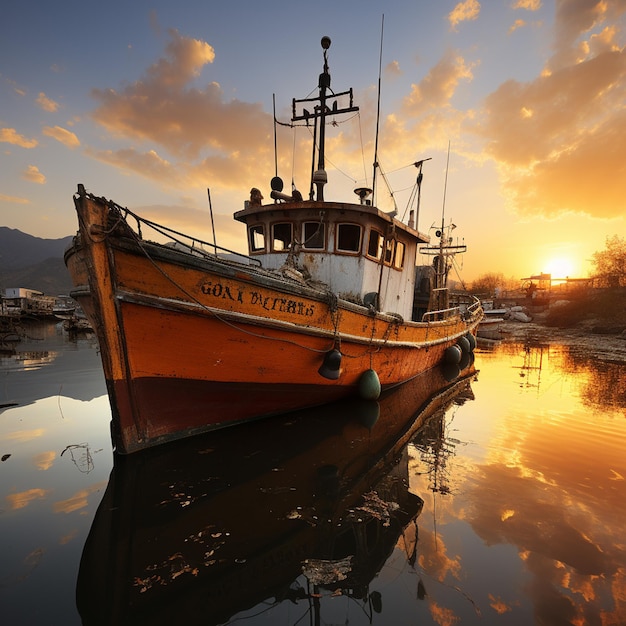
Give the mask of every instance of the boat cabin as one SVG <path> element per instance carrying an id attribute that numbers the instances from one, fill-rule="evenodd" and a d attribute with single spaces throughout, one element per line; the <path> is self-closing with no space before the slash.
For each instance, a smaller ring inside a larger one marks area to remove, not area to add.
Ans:
<path id="1" fill-rule="evenodd" d="M 250 201 L 243 210 L 235 213 L 234 218 L 247 224 L 248 255 L 259 260 L 264 267 L 276 270 L 288 265 L 303 272 L 309 280 L 321 283 L 341 298 L 361 305 L 372 306 L 377 310 L 397 314 L 408 320 L 412 318 L 418 244 L 429 242 L 428 237 L 415 230 L 410 219 L 408 225 L 372 206 L 363 197 L 361 204 L 308 201 L 295 200 L 262 205 L 254 200 L 257 190 L 253 190 Z"/>
<path id="2" fill-rule="evenodd" d="M 330 38 L 323 36 L 321 43 L 324 53 L 324 66 L 319 78 L 319 96 L 293 101 L 291 124 L 314 125 L 313 164 L 317 157 L 317 168 L 312 174 L 308 201 L 303 199 L 301 193 L 295 189 L 289 194 L 283 193 L 283 181 L 276 175 L 271 182 L 272 203 L 262 204 L 263 197 L 259 189 L 253 188 L 243 210 L 234 214 L 234 218 L 246 224 L 249 256 L 259 259 L 263 267 L 282 271 L 296 270 L 311 284 L 319 283 L 342 299 L 410 320 L 414 317 L 414 291 L 416 280 L 416 261 L 419 244 L 428 243 L 430 238 L 416 231 L 412 212 L 407 225 L 396 219 L 395 215 L 382 212 L 371 204 L 372 189 L 362 187 L 355 190 L 361 203 L 344 203 L 327 201 L 324 197 L 324 187 L 328 180 L 325 164 L 325 131 L 326 117 L 356 112 L 352 90 L 337 92 L 330 90 L 331 79 L 328 68 L 327 51 L 331 44 Z M 418 185 L 421 180 L 421 161 L 414 164 L 420 171 Z"/>

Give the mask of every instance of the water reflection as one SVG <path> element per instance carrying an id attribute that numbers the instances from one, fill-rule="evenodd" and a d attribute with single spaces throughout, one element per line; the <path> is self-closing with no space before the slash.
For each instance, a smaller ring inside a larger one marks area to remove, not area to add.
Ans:
<path id="1" fill-rule="evenodd" d="M 206 623 L 305 624 L 317 612 L 322 623 L 451 625 L 626 624 L 626 544 L 622 536 L 626 511 L 626 363 L 592 357 L 592 351 L 546 342 L 506 343 L 475 355 L 479 373 L 461 388 L 441 379 L 402 388 L 378 405 L 342 406 L 329 411 L 265 422 L 116 461 L 113 472 L 109 430 L 110 410 L 99 355 L 89 340 L 72 342 L 55 326 L 45 340 L 33 339 L 15 345 L 15 358 L 0 362 L 0 451 L 0 605 L 6 623 L 80 624 L 75 598 L 81 558 L 78 596 L 85 623 L 115 623 L 116 619 Z M 55 355 L 26 372 L 22 353 Z M 433 389 L 450 389 L 427 401 Z"/>
<path id="2" fill-rule="evenodd" d="M 19 341 L 0 344 L 0 411 L 4 408 L 15 406 L 23 406 L 51 396 L 65 396 L 84 401 L 88 401 L 101 395 L 104 387 L 102 383 L 101 364 L 94 357 L 93 350 L 84 349 L 86 346 L 94 349 L 97 345 L 94 335 L 84 336 L 70 341 L 60 325 L 53 322 L 39 321 L 30 321 L 25 327 L 24 333 L 19 337 Z"/>
<path id="3" fill-rule="evenodd" d="M 407 445 L 425 420 L 443 411 L 459 397 L 469 398 L 470 375 L 450 384 L 437 369 L 382 397 L 379 402 L 345 402 L 184 441 L 125 457 L 117 457 L 107 490 L 95 518 L 82 557 L 77 592 L 79 610 L 85 624 L 197 623 L 216 624 L 232 619 L 264 615 L 294 611 L 307 622 L 324 614 L 328 598 L 344 598 L 344 611 L 356 610 L 370 622 L 374 614 L 386 614 L 380 623 L 393 623 L 393 609 L 370 584 L 400 542 L 409 563 L 416 561 L 417 519 L 424 501 L 409 489 Z"/>
<path id="4" fill-rule="evenodd" d="M 624 450 L 623 364 L 603 363 L 576 357 L 564 346 L 528 343 L 503 345 L 497 354 L 478 354 L 481 372 L 474 389 L 482 411 L 480 424 L 454 423 L 463 433 L 465 450 L 455 446 L 455 456 L 446 455 L 446 446 L 415 448 L 413 480 L 416 489 L 433 489 L 433 499 L 425 498 L 425 518 L 433 520 L 432 528 L 423 530 L 420 543 L 424 566 L 440 583 L 457 581 L 472 605 L 480 601 L 482 616 L 507 615 L 505 623 L 578 624 L 626 624 L 626 546 L 623 539 L 623 521 L 626 517 L 626 465 Z M 424 450 L 438 453 L 448 481 L 443 489 L 428 476 L 421 476 Z M 491 567 L 483 568 L 468 545 L 467 525 L 483 543 L 482 557 Z M 463 561 L 455 555 L 455 537 L 464 536 Z M 507 354 L 510 366 L 503 369 L 501 354 Z M 506 556 L 508 548 L 514 548 L 518 557 Z M 462 613 L 452 613 L 447 618 L 459 619 Z M 614 382 L 618 390 L 606 388 Z M 429 551 L 428 531 L 433 549 Z M 466 579 L 470 572 L 475 580 Z"/>

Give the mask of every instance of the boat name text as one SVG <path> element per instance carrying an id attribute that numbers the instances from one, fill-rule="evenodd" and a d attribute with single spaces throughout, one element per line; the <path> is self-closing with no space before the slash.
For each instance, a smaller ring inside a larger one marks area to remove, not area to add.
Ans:
<path id="1" fill-rule="evenodd" d="M 267 311 L 276 311 L 308 317 L 314 316 L 315 306 L 302 301 L 281 297 L 272 297 L 253 290 L 248 291 L 238 287 L 232 288 L 228 285 L 217 282 L 205 281 L 201 287 L 201 291 L 206 295 L 219 299 L 229 300 L 243 304 L 245 301 L 254 306 L 258 306 Z"/>

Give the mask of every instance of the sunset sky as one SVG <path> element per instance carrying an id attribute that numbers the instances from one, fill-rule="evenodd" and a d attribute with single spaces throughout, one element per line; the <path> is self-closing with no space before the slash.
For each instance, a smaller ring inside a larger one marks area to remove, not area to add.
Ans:
<path id="1" fill-rule="evenodd" d="M 48 239 L 73 234 L 77 228 L 72 199 L 77 184 L 157 221 L 212 241 L 207 193 L 210 188 L 219 245 L 244 250 L 244 226 L 231 218 L 257 186 L 268 202 L 274 167 L 273 95 L 279 120 L 289 122 L 292 98 L 314 96 L 323 61 L 320 39 L 326 34 L 332 41 L 328 56 L 334 92 L 353 88 L 360 114 L 335 119 L 327 138 L 328 200 L 357 201 L 353 188 L 371 184 L 374 156 L 379 63 L 382 67 L 378 159 L 392 189 L 400 217 L 408 207 L 417 170 L 410 164 L 425 157 L 419 226 L 422 233 L 441 220 L 442 209 L 468 247 L 461 274 L 467 282 L 488 271 L 518 278 L 545 271 L 556 277 L 588 275 L 592 253 L 605 247 L 606 237 L 626 235 L 626 6 L 625 0 L 399 0 L 288 2 L 274 0 L 92 2 L 27 0 L 5 4 L 0 23 L 0 224 Z M 307 196 L 312 140 L 305 128 L 278 131 L 278 172 L 289 188 L 292 180 Z M 376 202 L 385 211 L 394 207 L 386 187 L 378 176 Z M 448 144 L 450 152 L 444 203 Z"/>

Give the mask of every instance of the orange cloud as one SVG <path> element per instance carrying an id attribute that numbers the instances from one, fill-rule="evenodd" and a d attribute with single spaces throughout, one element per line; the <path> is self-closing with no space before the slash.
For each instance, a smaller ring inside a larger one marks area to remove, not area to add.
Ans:
<path id="1" fill-rule="evenodd" d="M 27 442 L 39 437 L 43 436 L 45 430 L 41 428 L 37 429 L 16 431 L 10 433 L 4 436 L 5 440 L 11 441 L 22 442 Z"/>
<path id="2" fill-rule="evenodd" d="M 14 128 L 0 128 L 0 142 L 9 143 L 24 148 L 35 148 L 38 144 L 37 139 L 28 139 L 22 135 L 18 134 Z"/>
<path id="3" fill-rule="evenodd" d="M 5 498 L 8 504 L 10 509 L 14 510 L 24 508 L 29 505 L 32 501 L 45 498 L 50 491 L 39 488 L 34 488 L 21 492 L 7 495 Z"/>
<path id="4" fill-rule="evenodd" d="M 45 111 L 50 112 L 55 112 L 59 109 L 59 104 L 47 97 L 44 92 L 39 92 L 38 96 L 36 101 L 39 107 Z"/>
<path id="5" fill-rule="evenodd" d="M 6 202 L 18 204 L 29 204 L 30 200 L 23 198 L 12 196 L 8 196 L 4 194 L 0 194 L 0 202 Z"/>
<path id="6" fill-rule="evenodd" d="M 413 83 L 410 95 L 405 99 L 403 109 L 410 115 L 419 115 L 431 110 L 435 110 L 447 105 L 454 94 L 461 80 L 472 81 L 474 65 L 466 63 L 465 59 L 459 54 L 452 50 L 448 50 L 442 58 L 417 85 Z"/>
<path id="7" fill-rule="evenodd" d="M 39 170 L 37 166 L 29 165 L 26 170 L 22 174 L 22 179 L 38 184 L 45 184 L 46 178 Z"/>
<path id="8" fill-rule="evenodd" d="M 156 151 L 152 150 L 142 153 L 132 148 L 115 151 L 108 150 L 104 151 L 95 151 L 87 149 L 87 154 L 101 161 L 128 171 L 133 171 L 149 178 L 166 182 L 173 186 L 177 186 L 182 184 L 181 175 L 180 171 L 169 162 L 158 155 Z"/>
<path id="9" fill-rule="evenodd" d="M 404 154 L 413 153 L 416 145 L 420 146 L 421 153 L 424 154 L 433 149 L 445 150 L 448 142 L 452 137 L 457 151 L 461 149 L 460 137 L 462 125 L 467 118 L 473 116 L 474 112 L 459 110 L 453 106 L 452 101 L 462 81 L 472 81 L 477 63 L 469 63 L 456 51 L 449 49 L 419 82 L 411 85 L 411 92 L 404 98 L 400 114 L 391 114 L 384 117 L 381 133 L 384 138 L 384 147 L 382 160 L 388 167 L 406 165 L 405 161 L 401 163 L 397 160 Z"/>
<path id="10" fill-rule="evenodd" d="M 271 116 L 263 112 L 261 104 L 250 104 L 235 100 L 225 102 L 220 86 L 213 81 L 201 89 L 189 87 L 189 83 L 198 77 L 203 67 L 214 60 L 214 49 L 205 42 L 181 36 L 176 30 L 170 30 L 171 41 L 167 47 L 167 58 L 161 59 L 149 68 L 144 77 L 119 92 L 112 89 L 93 91 L 93 95 L 101 104 L 92 115 L 96 121 L 115 134 L 137 140 L 148 141 L 163 147 L 173 155 L 196 159 L 203 152 L 212 150 L 226 157 L 243 146 L 253 152 L 266 139 L 271 130 Z"/>
<path id="11" fill-rule="evenodd" d="M 626 94 L 626 50 L 609 50 L 606 33 L 604 50 L 600 53 L 543 75 L 528 83 L 511 80 L 503 84 L 486 99 L 482 120 L 472 128 L 487 141 L 485 150 L 498 164 L 510 204 L 517 212 L 552 216 L 566 212 L 579 212 L 605 218 L 622 216 L 626 205 L 626 161 L 623 147 L 626 143 L 626 114 L 622 105 Z"/>
<path id="12" fill-rule="evenodd" d="M 481 4 L 476 0 L 466 0 L 456 5 L 454 9 L 449 13 L 448 18 L 452 29 L 455 30 L 458 24 L 465 21 L 469 21 L 477 19 L 480 12 Z"/>
<path id="13" fill-rule="evenodd" d="M 524 27 L 526 24 L 525 20 L 520 19 L 516 19 L 514 23 L 509 29 L 509 34 L 513 33 L 515 31 L 520 28 Z"/>
<path id="14" fill-rule="evenodd" d="M 93 493 L 99 491 L 105 487 L 108 481 L 102 481 L 82 490 L 81 490 L 69 498 L 55 503 L 53 509 L 55 513 L 70 513 L 85 508 L 88 504 L 88 497 Z"/>
<path id="15" fill-rule="evenodd" d="M 243 179 L 250 174 L 258 178 L 263 166 L 270 172 L 272 159 L 269 151 L 272 122 L 271 115 L 264 112 L 261 105 L 232 100 L 226 101 L 219 85 L 211 81 L 202 88 L 191 87 L 191 82 L 197 80 L 205 66 L 213 62 L 215 54 L 213 48 L 206 42 L 181 36 L 176 30 L 169 30 L 170 41 L 166 49 L 166 55 L 147 69 L 143 77 L 119 91 L 113 89 L 93 91 L 93 95 L 100 104 L 92 114 L 93 119 L 116 136 L 146 144 L 145 150 L 136 147 L 117 150 L 87 151 L 92 156 L 123 170 L 130 170 L 172 188 L 204 187 L 212 181 L 219 181 L 220 186 L 240 186 Z"/>
<path id="16" fill-rule="evenodd" d="M 43 452 L 35 456 L 34 461 L 37 468 L 44 471 L 50 469 L 52 466 L 56 457 L 56 452 L 52 451 L 46 451 L 48 452 Z"/>
<path id="17" fill-rule="evenodd" d="M 541 0 L 516 0 L 511 7 L 514 9 L 524 9 L 532 11 L 538 11 L 541 7 Z"/>
<path id="18" fill-rule="evenodd" d="M 429 601 L 428 607 L 434 622 L 439 626 L 454 626 L 459 623 L 459 617 L 454 610 L 446 607 L 443 607 L 435 601 Z"/>
<path id="19" fill-rule="evenodd" d="M 74 148 L 80 146 L 80 142 L 78 138 L 74 133 L 59 126 L 55 126 L 53 127 L 44 127 L 43 134 L 55 139 L 69 148 Z"/>
<path id="20" fill-rule="evenodd" d="M 593 34 L 594 30 L 601 29 L 605 21 L 617 19 L 620 15 L 626 12 L 626 5 L 620 0 L 593 0 L 573 3 L 568 0 L 558 0 L 556 4 L 555 39 L 555 53 L 550 60 L 549 67 L 552 71 L 565 67 L 580 60 L 580 45 L 582 36 Z"/>
<path id="21" fill-rule="evenodd" d="M 448 549 L 441 536 L 437 536 L 429 530 L 420 527 L 419 547 L 420 545 L 420 554 L 418 558 L 419 565 L 428 576 L 442 583 L 449 576 L 458 579 L 461 568 L 461 564 L 458 555 L 448 556 Z"/>
<path id="22" fill-rule="evenodd" d="M 493 594 L 489 593 L 488 596 L 490 601 L 490 605 L 493 610 L 500 615 L 501 615 L 512 610 L 510 606 L 500 598 L 496 598 Z"/>

